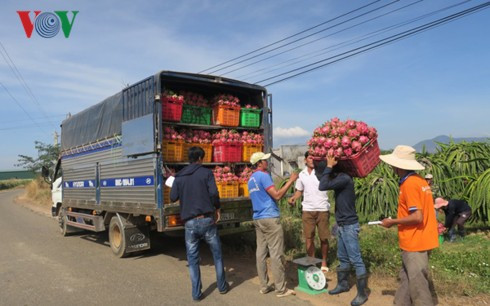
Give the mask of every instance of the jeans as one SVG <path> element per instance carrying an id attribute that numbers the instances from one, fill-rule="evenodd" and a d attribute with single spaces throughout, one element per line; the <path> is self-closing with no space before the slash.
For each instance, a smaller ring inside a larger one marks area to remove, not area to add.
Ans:
<path id="1" fill-rule="evenodd" d="M 204 239 L 209 246 L 213 256 L 216 273 L 218 291 L 224 292 L 228 289 L 225 277 L 224 267 L 222 259 L 221 244 L 217 231 L 217 227 L 213 218 L 209 217 L 197 218 L 189 220 L 185 223 L 185 237 L 187 257 L 192 287 L 192 296 L 194 300 L 199 300 L 202 295 L 202 286 L 199 266 L 200 262 L 199 245 L 201 240 Z"/>
<path id="2" fill-rule="evenodd" d="M 356 276 L 365 275 L 367 272 L 361 256 L 359 241 L 358 237 L 360 229 L 359 223 L 355 223 L 350 225 L 338 226 L 337 239 L 338 250 L 337 251 L 337 256 L 340 262 L 340 269 L 345 270 L 350 270 L 352 264 L 356 271 Z"/>
<path id="3" fill-rule="evenodd" d="M 458 233 L 461 237 L 462 238 L 465 236 L 464 223 L 471 217 L 472 213 L 471 211 L 467 211 L 460 214 L 455 217 L 450 229 L 449 230 L 448 234 L 451 242 L 455 241 L 456 237 L 456 224 L 458 228 Z"/>

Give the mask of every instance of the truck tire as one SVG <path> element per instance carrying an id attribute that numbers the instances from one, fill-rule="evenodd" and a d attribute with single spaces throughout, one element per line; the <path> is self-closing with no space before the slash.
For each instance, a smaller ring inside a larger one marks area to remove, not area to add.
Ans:
<path id="1" fill-rule="evenodd" d="M 67 225 L 68 216 L 66 215 L 65 210 L 62 209 L 60 212 L 58 219 L 59 221 L 60 230 L 61 234 L 63 237 L 68 236 L 73 233 L 76 232 L 76 228 L 73 227 L 69 225 Z"/>
<path id="2" fill-rule="evenodd" d="M 109 240 L 112 252 L 116 257 L 122 258 L 127 255 L 126 248 L 126 239 L 125 235 L 126 235 L 123 224 L 118 216 L 112 216 L 109 226 Z"/>

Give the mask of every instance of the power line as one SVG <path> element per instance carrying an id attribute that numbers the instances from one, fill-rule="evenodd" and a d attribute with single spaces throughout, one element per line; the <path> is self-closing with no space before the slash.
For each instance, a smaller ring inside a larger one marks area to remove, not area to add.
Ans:
<path id="1" fill-rule="evenodd" d="M 242 66 L 221 74 L 225 75 L 245 68 L 264 61 L 278 56 L 286 53 L 300 48 L 311 44 L 334 35 L 356 27 L 369 22 L 391 14 L 421 2 L 424 0 L 418 0 L 416 1 L 404 6 L 390 11 L 379 15 L 364 21 L 351 26 L 345 28 L 335 32 L 307 42 L 291 48 L 262 59 L 256 61 Z"/>
<path id="2" fill-rule="evenodd" d="M 0 84 L 0 86 L 3 87 L 3 88 L 12 99 L 22 110 L 31 120 L 38 128 L 42 130 L 46 133 L 42 127 L 41 129 L 41 127 L 31 116 L 24 108 L 19 102 L 10 92 L 4 85 L 1 81 Z"/>
<path id="3" fill-rule="evenodd" d="M 27 119 L 13 119 L 11 120 L 2 120 L 1 124 L 8 123 L 19 123 L 25 121 L 31 121 Z M 64 115 L 51 115 L 53 116 L 48 116 L 48 118 L 63 118 L 66 116 Z M 44 117 L 33 117 L 33 119 L 38 121 L 43 119 L 47 119 Z"/>
<path id="4" fill-rule="evenodd" d="M 0 40 L 0 45 L 4 52 L 0 52 L 2 56 L 14 75 L 20 83 L 32 101 L 38 106 L 40 110 L 42 115 L 47 119 L 48 119 L 53 126 L 56 126 L 53 122 L 49 120 L 44 110 L 36 97 L 26 82 L 22 75 L 9 55 L 6 49 Z"/>
<path id="5" fill-rule="evenodd" d="M 279 83 L 306 73 L 340 61 L 349 58 L 353 56 L 379 47 L 419 33 L 440 25 L 450 22 L 470 14 L 486 8 L 490 5 L 490 1 L 485 3 L 484 3 L 456 13 L 417 27 L 391 36 L 366 45 L 362 46 L 323 60 L 283 73 L 277 75 L 257 82 L 256 84 L 282 76 L 329 60 L 341 56 L 346 55 L 340 58 L 309 69 L 284 78 L 264 85 L 262 86 L 268 86 Z M 355 53 L 349 54 L 351 52 Z"/>
<path id="6" fill-rule="evenodd" d="M 206 69 L 199 72 L 199 73 L 203 73 L 215 68 L 219 67 L 232 62 L 239 59 L 255 53 L 259 51 L 263 50 L 280 43 L 309 31 L 336 20 L 346 16 L 363 9 L 381 1 L 382 0 L 377 0 L 372 2 L 353 10 L 316 25 L 289 36 L 267 45 L 244 54 L 222 63 Z M 209 72 L 209 74 L 213 73 L 220 70 L 227 68 L 231 66 L 227 66 L 217 70 Z M 241 61 L 235 64 L 243 62 Z M 400 0 L 395 0 L 398 1 Z"/>
<path id="7" fill-rule="evenodd" d="M 48 122 L 40 122 L 42 123 L 37 124 L 39 123 L 27 125 L 12 126 L 8 127 L 0 127 L 0 131 L 12 130 L 25 129 L 31 129 L 34 127 L 38 127 L 41 125 L 46 125 L 51 124 Z"/>
<path id="8" fill-rule="evenodd" d="M 219 71 L 236 65 L 244 62 L 271 52 L 292 44 L 310 37 L 322 32 L 326 31 L 353 20 L 369 14 L 373 12 L 384 8 L 395 3 L 401 0 L 395 0 L 391 2 L 369 11 L 356 16 L 321 30 L 315 32 L 306 36 L 302 37 L 285 44 L 279 46 L 267 51 L 262 52 L 258 54 L 226 66 L 210 72 L 211 74 Z"/>
<path id="9" fill-rule="evenodd" d="M 378 35 L 426 18 L 471 1 L 473 0 L 466 0 L 461 2 L 448 6 L 414 18 L 365 34 L 346 41 L 317 50 L 305 54 L 270 66 L 259 69 L 247 74 L 236 77 L 238 79 L 249 81 L 243 77 L 251 76 L 255 77 L 279 70 L 307 60 L 325 54 L 343 47 L 355 44 Z M 283 66 L 275 69 L 278 66 Z"/>

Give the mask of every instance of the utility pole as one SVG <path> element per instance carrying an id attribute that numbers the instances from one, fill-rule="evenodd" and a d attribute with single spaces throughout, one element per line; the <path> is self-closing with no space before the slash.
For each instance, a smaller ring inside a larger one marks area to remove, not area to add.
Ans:
<path id="1" fill-rule="evenodd" d="M 59 135 L 58 135 L 57 131 L 54 131 L 53 135 L 54 137 L 54 146 L 57 146 L 58 144 L 58 139 Z"/>

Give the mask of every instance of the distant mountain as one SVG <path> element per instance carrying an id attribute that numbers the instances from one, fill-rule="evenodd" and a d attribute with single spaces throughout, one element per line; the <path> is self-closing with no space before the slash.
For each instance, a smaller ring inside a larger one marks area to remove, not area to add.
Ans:
<path id="1" fill-rule="evenodd" d="M 424 145 L 427 152 L 431 153 L 435 153 L 437 145 L 436 142 L 448 144 L 450 142 L 451 138 L 445 135 L 441 135 L 429 140 L 424 140 L 418 143 L 413 146 L 416 150 L 418 152 L 422 152 L 422 149 Z M 490 138 L 486 137 L 465 137 L 463 138 L 452 138 L 453 142 L 458 143 L 463 142 L 461 141 L 472 142 L 485 142 L 489 140 Z"/>

